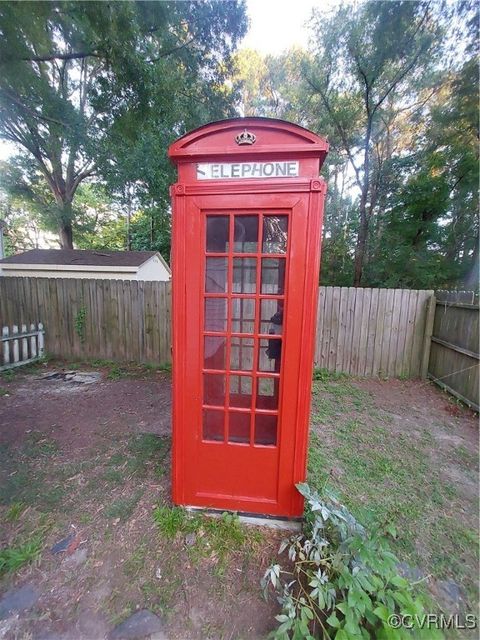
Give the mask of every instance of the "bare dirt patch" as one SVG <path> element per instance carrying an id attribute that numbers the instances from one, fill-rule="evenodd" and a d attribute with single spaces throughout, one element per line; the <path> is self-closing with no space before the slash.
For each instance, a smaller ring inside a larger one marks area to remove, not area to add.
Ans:
<path id="1" fill-rule="evenodd" d="M 90 384 L 75 384 L 60 377 L 41 379 L 44 369 L 0 383 L 7 392 L 0 397 L 1 466 L 0 471 L 0 547 L 24 552 L 32 541 L 38 542 L 38 552 L 29 563 L 0 577 L 0 598 L 7 590 L 31 583 L 41 594 L 33 608 L 3 621 L 0 631 L 7 640 L 22 638 L 76 640 L 99 640 L 105 638 L 114 626 L 139 609 L 148 609 L 164 620 L 166 638 L 182 640 L 212 638 L 263 638 L 274 625 L 275 604 L 263 602 L 259 581 L 286 533 L 248 527 L 224 550 L 213 529 L 202 532 L 201 521 L 196 536 L 188 544 L 182 531 L 170 537 L 163 535 L 153 517 L 155 507 L 170 504 L 170 376 L 163 372 L 147 372 L 139 377 L 107 380 L 108 369 L 103 369 L 101 381 Z M 70 534 L 69 549 L 55 555 L 50 549 Z"/>
<path id="2" fill-rule="evenodd" d="M 39 370 L 35 373 L 19 376 L 10 383 L 0 383 L 7 393 L 1 397 L 0 430 L 0 444 L 20 444 L 28 432 L 37 431 L 54 439 L 58 445 L 69 450 L 69 455 L 85 450 L 120 435 L 148 432 L 169 435 L 171 427 L 171 387 L 169 375 L 163 372 L 154 372 L 143 379 L 127 378 L 112 381 L 107 379 L 105 373 L 97 383 L 84 384 L 59 378 L 44 378 L 45 371 Z M 50 373 L 63 371 L 57 367 L 49 368 Z M 85 368 L 84 373 L 94 370 Z"/>

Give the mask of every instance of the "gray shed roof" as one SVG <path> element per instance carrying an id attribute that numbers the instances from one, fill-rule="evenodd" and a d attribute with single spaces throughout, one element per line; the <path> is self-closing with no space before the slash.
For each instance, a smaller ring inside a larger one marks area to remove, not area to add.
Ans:
<path id="1" fill-rule="evenodd" d="M 34 249 L 0 260 L 0 263 L 7 263 L 37 265 L 73 265 L 123 267 L 138 267 L 144 263 L 153 256 L 157 255 L 161 258 L 160 253 L 153 251 L 121 251 L 50 249 Z"/>

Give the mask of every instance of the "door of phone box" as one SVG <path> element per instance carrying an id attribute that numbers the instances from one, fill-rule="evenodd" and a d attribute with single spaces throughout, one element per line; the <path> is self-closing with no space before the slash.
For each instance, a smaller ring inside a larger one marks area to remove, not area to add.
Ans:
<path id="1" fill-rule="evenodd" d="M 305 480 L 312 370 L 319 276 L 320 247 L 325 185 L 318 173 L 329 148 L 325 140 L 303 128 L 277 119 L 239 118 L 209 124 L 183 136 L 170 147 L 169 155 L 178 168 L 178 182 L 171 187 L 173 226 L 172 253 L 173 281 L 173 499 L 176 504 L 283 517 L 299 517 L 303 510 L 303 501 L 294 484 Z"/>

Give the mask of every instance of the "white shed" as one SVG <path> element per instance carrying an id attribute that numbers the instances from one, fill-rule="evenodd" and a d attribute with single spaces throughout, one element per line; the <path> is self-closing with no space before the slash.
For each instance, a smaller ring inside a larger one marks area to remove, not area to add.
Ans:
<path id="1" fill-rule="evenodd" d="M 148 281 L 168 281 L 172 278 L 170 268 L 159 252 L 150 251 L 114 251 L 92 250 L 40 249 L 35 249 L 0 260 L 0 276 L 46 277 L 137 280 Z"/>

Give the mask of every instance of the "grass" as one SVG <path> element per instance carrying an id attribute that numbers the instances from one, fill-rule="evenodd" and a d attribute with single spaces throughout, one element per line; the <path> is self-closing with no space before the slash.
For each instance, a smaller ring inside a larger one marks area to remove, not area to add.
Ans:
<path id="1" fill-rule="evenodd" d="M 160 475 L 164 473 L 166 468 L 166 460 L 170 450 L 170 439 L 150 433 L 134 435 L 130 440 L 128 446 L 128 451 L 129 457 L 128 464 L 128 468 L 131 473 L 140 474 L 145 473 L 149 467 L 153 467 L 156 475 Z"/>
<path id="2" fill-rule="evenodd" d="M 187 546 L 191 560 L 197 560 L 202 557 L 212 556 L 218 559 L 216 573 L 221 576 L 225 569 L 226 561 L 230 555 L 261 543 L 263 538 L 262 534 L 259 530 L 243 526 L 236 514 L 224 513 L 220 516 L 214 517 L 199 513 L 190 513 L 181 507 L 160 505 L 153 511 L 153 518 L 161 534 L 169 540 L 177 539 L 181 536 L 185 537 L 189 534 L 194 534 L 193 544 Z"/>
<path id="3" fill-rule="evenodd" d="M 57 361 L 51 360 L 50 363 L 53 367 L 57 367 L 72 370 L 78 370 L 84 368 L 95 368 L 105 370 L 107 379 L 113 381 L 125 378 L 148 378 L 159 372 L 171 373 L 171 364 L 167 362 L 162 363 L 117 362 L 112 360 L 95 358 L 91 359 L 86 358 L 78 361 L 58 360 Z"/>
<path id="4" fill-rule="evenodd" d="M 25 510 L 26 506 L 23 502 L 13 502 L 10 506 L 5 514 L 5 520 L 8 522 L 15 522 L 19 520 L 22 514 Z"/>
<path id="5" fill-rule="evenodd" d="M 138 489 L 131 495 L 113 500 L 113 501 L 106 506 L 104 510 L 104 514 L 107 518 L 114 519 L 119 519 L 120 521 L 124 521 L 130 518 L 135 508 L 143 494 L 143 489 Z"/>
<path id="6" fill-rule="evenodd" d="M 12 547 L 7 547 L 0 550 L 0 577 L 4 574 L 13 572 L 25 565 L 33 562 L 39 558 L 43 544 L 43 540 L 42 536 L 38 535 L 27 541 Z"/>
<path id="7" fill-rule="evenodd" d="M 477 467 L 474 453 L 461 448 L 457 457 L 438 451 L 432 433 L 419 424 L 417 429 L 404 430 L 393 416 L 377 407 L 369 393 L 344 376 L 335 380 L 322 374 L 313 385 L 312 422 L 308 467 L 309 483 L 320 490 L 327 483 L 358 519 L 368 527 L 385 527 L 392 523 L 397 531 L 395 550 L 400 558 L 442 579 L 452 578 L 465 587 L 470 603 L 476 602 L 477 582 L 474 569 L 478 562 L 478 534 L 475 530 L 476 503 L 468 503 L 458 493 L 455 486 L 441 475 L 443 467 L 448 464 L 457 464 L 464 472 L 468 463 L 473 471 Z"/>
<path id="8" fill-rule="evenodd" d="M 12 382 L 15 378 L 15 374 L 16 372 L 12 369 L 8 369 L 0 373 L 0 379 L 8 383 L 8 382 Z"/>

